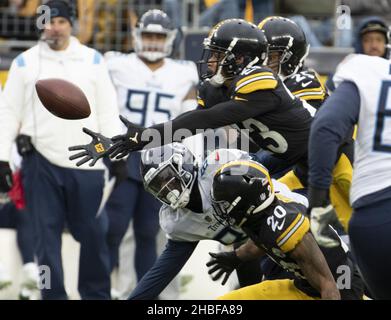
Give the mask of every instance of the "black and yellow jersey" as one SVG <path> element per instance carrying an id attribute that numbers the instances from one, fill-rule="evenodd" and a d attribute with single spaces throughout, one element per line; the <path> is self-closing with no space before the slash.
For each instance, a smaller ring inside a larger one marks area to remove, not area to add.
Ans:
<path id="1" fill-rule="evenodd" d="M 198 102 L 199 106 L 196 110 L 185 113 L 171 121 L 170 126 L 173 132 L 182 129 L 188 129 L 193 134 L 200 133 L 200 129 L 214 129 L 230 125 L 240 129 L 248 129 L 241 132 L 249 135 L 250 152 L 256 152 L 262 149 L 269 150 L 276 157 L 286 161 L 288 165 L 293 165 L 301 159 L 306 158 L 309 132 L 312 119 L 316 109 L 297 98 L 288 90 L 279 77 L 266 67 L 255 66 L 243 70 L 241 74 L 234 78 L 227 88 L 215 88 L 207 81 L 198 89 Z M 158 131 L 162 136 L 166 137 L 164 130 L 165 124 L 159 124 L 150 128 Z"/>
<path id="2" fill-rule="evenodd" d="M 289 254 L 300 242 L 304 236 L 310 229 L 310 225 L 309 220 L 306 216 L 306 212 L 307 208 L 303 205 L 294 201 L 282 201 L 278 199 L 276 204 L 265 210 L 260 215 L 248 218 L 242 228 L 254 242 L 258 246 L 263 249 L 268 256 L 284 269 L 292 273 L 294 278 L 305 279 L 305 277 L 301 271 L 299 265 L 291 258 Z"/>
<path id="3" fill-rule="evenodd" d="M 320 80 L 319 76 L 314 69 L 307 69 L 299 72 L 284 79 L 284 83 L 288 89 L 292 92 L 293 95 L 308 102 L 309 104 L 318 109 L 320 106 L 328 96 L 328 91 L 325 87 Z"/>
<path id="4" fill-rule="evenodd" d="M 254 105 L 252 106 L 260 111 L 258 114 L 244 121 L 238 122 L 237 125 L 240 129 L 248 129 L 251 140 L 261 148 L 272 152 L 276 157 L 281 158 L 289 162 L 294 163 L 305 155 L 307 151 L 307 144 L 308 134 L 313 115 L 316 110 L 310 110 L 304 106 L 301 100 L 293 96 L 278 77 L 269 68 L 263 67 L 253 67 L 243 71 L 241 75 L 236 78 L 229 88 L 229 95 L 231 100 Z"/>
<path id="5" fill-rule="evenodd" d="M 274 204 L 258 215 L 251 216 L 243 225 L 242 229 L 246 232 L 256 245 L 263 249 L 268 256 L 281 267 L 287 271 L 295 281 L 295 286 L 309 295 L 317 298 L 320 294 L 309 284 L 296 261 L 291 257 L 291 253 L 310 230 L 310 225 L 308 217 L 306 215 L 307 208 L 302 204 L 278 194 L 276 194 L 277 199 Z M 349 257 L 348 249 L 339 237 L 335 230 L 330 227 L 328 231 L 328 236 L 339 241 L 342 245 L 332 248 L 320 248 L 324 255 L 331 271 L 336 281 L 341 274 L 340 266 L 349 266 L 353 270 L 349 277 L 354 277 L 354 267 Z M 345 295 L 352 294 L 349 289 L 346 293 L 341 290 L 341 294 Z M 359 292 L 356 296 L 361 296 Z"/>

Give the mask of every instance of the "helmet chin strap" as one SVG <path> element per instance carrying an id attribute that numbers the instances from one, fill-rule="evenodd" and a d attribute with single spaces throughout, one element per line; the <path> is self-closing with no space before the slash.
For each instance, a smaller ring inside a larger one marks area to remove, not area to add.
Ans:
<path id="1" fill-rule="evenodd" d="M 212 86 L 217 87 L 221 87 L 228 78 L 223 76 L 222 71 L 223 65 L 230 54 L 232 54 L 232 50 L 235 46 L 239 39 L 235 37 L 231 42 L 229 46 L 225 52 L 225 56 L 221 61 L 219 64 L 218 70 L 214 76 L 210 78 L 210 82 Z"/>
<path id="2" fill-rule="evenodd" d="M 221 64 L 218 68 L 218 70 L 214 76 L 210 78 L 210 84 L 215 87 L 221 87 L 227 79 L 222 75 L 222 67 Z"/>

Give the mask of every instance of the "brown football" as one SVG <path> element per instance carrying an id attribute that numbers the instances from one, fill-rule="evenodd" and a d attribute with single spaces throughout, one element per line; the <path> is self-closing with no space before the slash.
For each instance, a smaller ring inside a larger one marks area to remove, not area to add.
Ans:
<path id="1" fill-rule="evenodd" d="M 61 79 L 52 78 L 37 81 L 35 85 L 38 96 L 40 100 L 46 109 L 56 116 L 65 119 L 73 120 L 86 118 L 90 115 L 91 111 L 89 103 L 84 93 L 79 87 L 68 81 Z"/>

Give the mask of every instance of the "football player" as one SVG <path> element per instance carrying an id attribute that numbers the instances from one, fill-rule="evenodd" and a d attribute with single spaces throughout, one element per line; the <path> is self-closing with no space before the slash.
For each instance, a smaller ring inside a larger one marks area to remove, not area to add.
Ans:
<path id="1" fill-rule="evenodd" d="M 219 298 L 224 299 L 312 299 L 316 298 L 329 299 L 361 299 L 363 292 L 362 282 L 353 263 L 349 256 L 348 249 L 333 228 L 328 227 L 327 234 L 338 242 L 338 246 L 332 249 L 319 247 L 309 230 L 311 225 L 306 215 L 306 206 L 297 200 L 297 194 L 293 193 L 287 194 L 276 191 L 267 169 L 258 163 L 251 160 L 235 160 L 222 165 L 214 174 L 212 186 L 212 202 L 215 212 L 230 226 L 240 227 L 251 239 L 235 251 L 212 254 L 212 259 L 207 265 L 211 268 L 209 273 L 217 272 L 215 279 L 222 277 L 228 278 L 232 271 L 243 263 L 260 257 L 266 254 L 292 275 L 293 279 L 284 279 L 268 281 L 264 281 L 258 284 L 236 290 Z M 338 279 L 341 275 L 341 265 L 346 267 L 347 282 L 350 286 L 342 286 Z M 337 290 L 336 281 L 340 285 Z"/>
<path id="2" fill-rule="evenodd" d="M 141 173 L 146 190 L 163 203 L 160 212 L 160 225 L 166 234 L 168 239 L 166 248 L 154 265 L 146 274 L 131 294 L 129 299 L 154 299 L 179 272 L 190 257 L 200 240 L 211 239 L 218 241 L 224 245 L 244 243 L 247 237 L 239 227 L 228 225 L 216 215 L 212 206 L 210 193 L 214 172 L 224 164 L 234 160 L 248 161 L 252 158 L 248 153 L 235 149 L 220 149 L 213 152 L 206 158 L 201 167 L 195 163 L 193 154 L 181 143 L 173 143 L 165 146 L 145 151 L 142 156 Z M 242 265 L 238 270 L 239 285 L 244 286 L 258 283 L 261 279 L 259 260 Z M 294 197 L 287 187 L 275 181 L 275 189 L 286 196 Z M 296 194 L 296 200 L 305 206 L 308 204 L 307 199 L 303 196 Z"/>
<path id="3" fill-rule="evenodd" d="M 311 226 L 315 237 L 322 243 L 324 236 L 324 230 L 333 214 L 331 205 L 327 197 L 327 191 L 330 185 L 332 168 L 336 158 L 338 145 L 357 122 L 358 124 L 357 138 L 355 142 L 355 154 L 353 178 L 350 199 L 354 212 L 349 223 L 349 235 L 353 253 L 365 281 L 374 298 L 381 299 L 391 299 L 391 291 L 390 260 L 385 257 L 385 253 L 390 251 L 391 245 L 390 239 L 391 173 L 391 140 L 389 96 L 389 90 L 391 83 L 391 68 L 390 61 L 384 58 L 357 54 L 353 54 L 346 57 L 338 67 L 334 79 L 337 88 L 319 111 L 313 124 L 309 142 L 309 177 L 311 213 L 311 218 L 314 222 Z"/>
<path id="4" fill-rule="evenodd" d="M 320 80 L 318 75 L 314 69 L 307 69 L 304 65 L 309 48 L 305 35 L 301 28 L 293 21 L 283 17 L 273 16 L 265 19 L 257 26 L 265 32 L 269 45 L 269 51 L 268 66 L 281 76 L 287 88 L 297 97 L 304 100 L 318 110 L 328 96 L 327 90 Z M 347 232 L 348 222 L 351 216 L 352 210 L 349 204 L 349 193 L 352 176 L 353 150 L 353 141 L 351 133 L 339 148 L 339 155 L 333 173 L 333 182 L 330 188 L 330 197 L 339 219 L 345 230 Z M 307 187 L 308 171 L 307 161 L 301 161 L 289 172 L 281 178 L 281 181 L 293 190 L 299 190 Z M 266 164 L 264 157 L 260 156 L 261 163 Z"/>
<path id="5" fill-rule="evenodd" d="M 205 107 L 201 110 L 191 111 L 180 116 L 168 123 L 155 125 L 148 128 L 136 125 L 122 118 L 128 129 L 127 133 L 113 138 L 114 146 L 107 140 L 106 148 L 100 148 L 98 153 L 94 147 L 96 143 L 102 142 L 102 137 L 98 136 L 88 145 L 77 147 L 85 152 L 72 156 L 72 159 L 82 158 L 79 164 L 110 154 L 111 157 L 120 158 L 126 156 L 129 152 L 172 142 L 172 136 L 179 138 L 176 132 L 180 129 L 188 129 L 189 134 L 196 134 L 198 129 L 211 129 L 223 127 L 227 125 L 234 125 L 241 129 L 247 129 L 249 133 L 249 138 L 257 151 L 261 148 L 272 151 L 276 157 L 285 161 L 291 165 L 306 157 L 308 134 L 315 109 L 292 95 L 282 83 L 279 77 L 274 74 L 271 69 L 262 66 L 267 57 L 268 45 L 265 35 L 257 26 L 240 19 L 230 19 L 223 21 L 213 28 L 209 36 L 204 43 L 204 49 L 205 58 L 200 66 L 206 66 L 202 78 L 209 81 L 212 86 L 225 87 L 228 100 L 210 106 L 207 101 L 199 99 L 199 104 Z M 170 139 L 161 142 L 162 137 L 166 138 L 168 133 Z M 172 131 L 166 130 L 169 126 Z"/>
<path id="6" fill-rule="evenodd" d="M 197 108 L 195 88 L 198 82 L 197 70 L 195 64 L 190 61 L 174 60 L 169 57 L 173 49 L 173 45 L 177 30 L 173 26 L 170 19 L 163 11 L 154 9 L 146 12 L 141 16 L 133 33 L 135 52 L 128 54 L 110 52 L 105 55 L 110 75 L 116 90 L 118 99 L 120 114 L 132 120 L 132 122 L 141 126 L 147 126 L 167 121 L 181 113 Z M 135 265 L 137 280 L 140 280 L 153 264 L 157 256 L 157 243 L 156 238 L 159 230 L 158 213 L 161 204 L 144 190 L 142 179 L 139 172 L 140 155 L 137 151 L 129 157 L 126 164 L 128 173 L 124 181 L 118 184 L 111 195 L 106 207 L 109 215 L 109 222 L 108 240 L 111 253 L 111 270 L 119 263 L 119 247 L 132 218 L 135 242 Z"/>

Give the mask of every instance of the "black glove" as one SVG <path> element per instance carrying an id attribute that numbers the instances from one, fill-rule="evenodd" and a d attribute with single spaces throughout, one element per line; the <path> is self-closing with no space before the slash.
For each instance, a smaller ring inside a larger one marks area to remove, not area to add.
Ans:
<path id="1" fill-rule="evenodd" d="M 109 172 L 110 170 L 110 175 L 116 178 L 115 184 L 115 188 L 116 187 L 122 182 L 126 180 L 128 176 L 127 166 L 127 162 L 124 160 L 121 160 L 117 161 L 113 161 L 111 162 Z"/>
<path id="2" fill-rule="evenodd" d="M 0 161 L 0 192 L 5 193 L 11 190 L 13 183 L 12 172 L 10 168 L 9 163 L 4 161 Z"/>
<path id="3" fill-rule="evenodd" d="M 211 277 L 214 282 L 219 279 L 225 274 L 224 279 L 223 277 L 222 286 L 226 283 L 230 275 L 235 269 L 239 268 L 243 261 L 238 258 L 235 251 L 227 252 L 213 253 L 209 252 L 209 254 L 212 258 L 206 265 L 207 267 L 211 267 L 207 274 L 211 274 L 218 270 L 217 274 Z"/>
<path id="4" fill-rule="evenodd" d="M 110 158 L 114 159 L 120 159 L 126 156 L 133 151 L 141 150 L 146 143 L 141 141 L 141 137 L 143 132 L 145 128 L 137 125 L 130 122 L 124 117 L 121 114 L 120 117 L 121 121 L 126 125 L 127 129 L 126 134 L 116 136 L 112 138 L 114 145 L 110 148 L 109 152 L 110 154 Z"/>
<path id="5" fill-rule="evenodd" d="M 109 154 L 109 150 L 113 143 L 111 139 L 104 136 L 98 133 L 96 133 L 86 128 L 83 128 L 83 132 L 84 132 L 92 137 L 92 141 L 88 144 L 84 145 L 72 146 L 68 148 L 69 151 L 84 150 L 81 152 L 73 155 L 68 158 L 71 160 L 82 158 L 80 161 L 76 163 L 77 167 L 91 160 L 93 160 L 89 164 L 90 167 L 94 166 L 97 161 L 101 158 Z"/>

